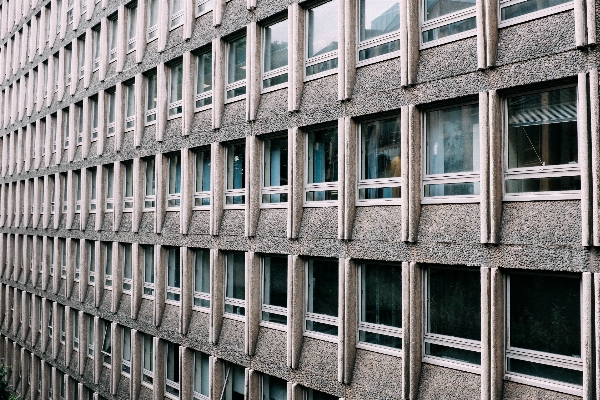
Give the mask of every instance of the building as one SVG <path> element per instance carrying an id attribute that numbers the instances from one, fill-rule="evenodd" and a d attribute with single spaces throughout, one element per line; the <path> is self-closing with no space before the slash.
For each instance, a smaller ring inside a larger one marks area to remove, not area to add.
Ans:
<path id="1" fill-rule="evenodd" d="M 127 2 L 116 0 L 3 0 L 0 17 L 0 355 L 14 369 L 9 379 L 25 399 L 272 399 L 276 400 L 383 399 L 595 399 L 600 394 L 600 140 L 596 1 L 576 1 L 332 0 L 326 2 L 274 0 L 152 0 Z"/>

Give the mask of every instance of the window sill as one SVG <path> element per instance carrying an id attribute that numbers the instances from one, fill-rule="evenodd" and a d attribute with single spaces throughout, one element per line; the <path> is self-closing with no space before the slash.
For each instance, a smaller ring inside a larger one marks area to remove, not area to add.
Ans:
<path id="1" fill-rule="evenodd" d="M 334 68 L 320 73 L 314 74 L 307 76 L 304 77 L 304 83 L 308 82 L 328 76 L 333 75 L 338 73 L 338 68 Z M 304 67 L 306 70 L 306 65 Z"/>
<path id="2" fill-rule="evenodd" d="M 224 104 L 229 104 L 244 100 L 246 100 L 246 94 L 239 96 L 228 99 L 225 99 Z"/>
<path id="3" fill-rule="evenodd" d="M 287 209 L 289 206 L 288 202 L 272 203 L 262 203 L 261 201 L 259 208 L 262 209 Z"/>
<path id="4" fill-rule="evenodd" d="M 330 207 L 334 207 L 339 206 L 339 200 L 326 200 L 324 201 L 305 201 L 303 205 L 304 208 L 311 208 Z"/>
<path id="5" fill-rule="evenodd" d="M 357 199 L 355 205 L 355 206 L 359 207 L 376 206 L 398 206 L 402 205 L 402 199 L 400 198 L 394 198 L 392 199 L 381 199 L 365 200 L 361 200 Z"/>
<path id="6" fill-rule="evenodd" d="M 547 380 L 530 376 L 507 372 L 504 376 L 504 379 L 508 381 L 519 383 L 535 387 L 552 390 L 558 392 L 565 393 L 577 396 L 583 396 L 583 391 L 582 387 L 573 385 L 563 384 L 557 381 Z"/>
<path id="7" fill-rule="evenodd" d="M 223 209 L 228 210 L 244 210 L 246 206 L 245 204 L 237 204 L 233 205 L 229 204 L 224 204 Z"/>
<path id="8" fill-rule="evenodd" d="M 179 114 L 169 115 L 167 118 L 168 121 L 175 119 L 179 119 L 182 118 L 183 114 L 184 113 L 177 113 Z"/>
<path id="9" fill-rule="evenodd" d="M 467 196 L 446 196 L 424 197 L 421 198 L 421 204 L 427 205 L 428 204 L 457 204 L 480 203 L 480 195 L 469 195 Z"/>
<path id="10" fill-rule="evenodd" d="M 314 332 L 312 331 L 307 331 L 305 330 L 303 334 L 304 337 L 320 340 L 333 343 L 338 343 L 340 338 L 336 335 L 332 335 Z"/>
<path id="11" fill-rule="evenodd" d="M 211 313 L 210 312 L 210 308 L 208 307 L 192 306 L 192 310 L 194 311 L 201 312 L 207 314 Z"/>
<path id="12" fill-rule="evenodd" d="M 261 321 L 260 324 L 261 327 L 263 327 L 280 331 L 287 332 L 287 325 L 280 324 L 266 321 Z"/>
<path id="13" fill-rule="evenodd" d="M 195 111 L 195 113 L 212 109 L 212 104 L 210 104 L 199 108 L 195 108 L 194 113 Z"/>
<path id="14" fill-rule="evenodd" d="M 241 322 L 246 322 L 246 317 L 245 315 L 241 315 L 229 313 L 224 313 L 223 316 L 223 318 L 240 321 Z"/>
<path id="15" fill-rule="evenodd" d="M 517 17 L 506 20 L 503 21 L 499 19 L 498 24 L 499 29 L 530 21 L 535 19 L 539 19 L 550 15 L 559 13 L 570 10 L 574 8 L 574 4 L 575 3 L 571 2 L 566 3 L 540 10 Z M 499 14 L 501 13 L 502 7 L 502 2 L 499 7 Z"/>
<path id="16" fill-rule="evenodd" d="M 477 374 L 481 374 L 481 367 L 478 365 L 466 363 L 458 361 L 453 361 L 446 359 L 424 355 L 423 358 L 423 362 L 426 363 L 439 366 L 453 369 L 467 372 Z"/>
<path id="17" fill-rule="evenodd" d="M 142 295 L 142 299 L 151 300 L 149 301 L 154 301 L 155 299 L 155 297 L 154 296 L 146 295 Z"/>

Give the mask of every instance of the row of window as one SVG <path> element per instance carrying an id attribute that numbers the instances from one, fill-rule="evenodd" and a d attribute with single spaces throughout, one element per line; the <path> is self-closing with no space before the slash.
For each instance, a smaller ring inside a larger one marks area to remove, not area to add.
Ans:
<path id="1" fill-rule="evenodd" d="M 576 274 L 509 272 L 506 276 L 506 379 L 530 383 L 533 377 L 534 384 L 552 388 L 558 385 L 564 391 L 576 393 L 581 389 L 583 369 L 582 361 L 581 276 Z M 478 268 L 429 265 L 424 268 L 424 310 L 423 359 L 427 362 L 478 373 L 481 362 L 481 276 Z M 358 265 L 358 347 L 402 357 L 402 267 L 398 263 L 364 262 Z M 340 327 L 339 300 L 339 259 L 306 257 L 304 266 L 305 282 L 304 336 L 336 342 Z M 286 331 L 288 322 L 288 256 L 263 254 L 260 258 L 262 300 L 261 325 Z M 245 252 L 224 252 L 224 317 L 246 321 L 246 265 Z M 89 256 L 87 261 L 89 284 L 96 284 L 96 251 L 101 251 L 104 271 L 104 289 L 112 289 L 116 245 L 123 252 L 122 281 L 123 293 L 132 293 L 132 269 L 131 244 L 85 242 Z M 208 313 L 211 300 L 211 266 L 209 250 L 193 249 L 192 273 L 193 279 L 193 309 Z M 182 269 L 180 247 L 163 247 L 161 264 L 165 269 L 165 303 L 180 305 Z M 143 298 L 155 299 L 155 246 L 141 246 Z M 75 278 L 79 275 L 79 241 L 75 241 Z M 64 311 L 61 312 L 61 341 L 64 341 Z M 6 294 L 6 304 L 13 304 L 10 289 Z M 53 323 L 51 314 L 47 323 Z M 65 248 L 64 240 L 60 247 Z"/>

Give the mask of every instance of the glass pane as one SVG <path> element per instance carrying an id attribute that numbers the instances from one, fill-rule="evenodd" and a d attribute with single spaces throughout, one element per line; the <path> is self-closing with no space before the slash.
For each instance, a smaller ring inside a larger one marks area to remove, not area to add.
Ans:
<path id="1" fill-rule="evenodd" d="M 98 128 L 98 102 L 95 100 L 91 100 L 92 108 L 92 127 L 93 129 Z"/>
<path id="2" fill-rule="evenodd" d="M 460 1 L 452 0 L 425 0 L 425 5 L 426 7 L 424 19 L 427 21 L 436 18 L 459 11 L 468 8 L 475 6 L 475 0 L 458 0 Z"/>
<path id="3" fill-rule="evenodd" d="M 522 179 L 506 179 L 506 193 L 542 192 L 547 191 L 560 191 L 581 190 L 581 176 L 564 176 L 562 177 L 534 178 Z"/>
<path id="4" fill-rule="evenodd" d="M 144 334 L 143 339 L 143 368 L 149 371 L 153 371 L 153 340 L 150 335 Z"/>
<path id="5" fill-rule="evenodd" d="M 338 16 L 338 0 L 333 0 L 308 10 L 308 39 L 307 54 L 308 58 L 314 57 L 334 51 L 338 49 L 338 28 L 337 24 Z"/>
<path id="6" fill-rule="evenodd" d="M 559 367 L 535 363 L 533 362 L 509 358 L 507 360 L 507 367 L 508 371 L 553 380 L 581 386 L 583 383 L 583 372 Z"/>
<path id="7" fill-rule="evenodd" d="M 570 0 L 528 0 L 522 2 L 505 7 L 501 8 L 501 20 L 505 20 L 517 17 L 524 15 L 547 8 L 570 2 Z"/>
<path id="8" fill-rule="evenodd" d="M 128 33 L 127 35 L 128 39 L 132 39 L 136 37 L 136 33 L 137 11 L 137 7 L 134 7 L 129 9 L 128 23 Z"/>
<path id="9" fill-rule="evenodd" d="M 308 132 L 308 183 L 338 182 L 338 138 L 337 129 L 330 129 L 326 130 Z"/>
<path id="10" fill-rule="evenodd" d="M 445 196 L 468 195 L 480 195 L 480 182 L 467 182 L 465 183 L 437 184 L 424 186 L 424 197 Z"/>
<path id="11" fill-rule="evenodd" d="M 287 400 L 287 382 L 282 379 L 267 375 L 263 375 L 263 400 Z"/>
<path id="12" fill-rule="evenodd" d="M 180 288 L 180 253 L 179 248 L 169 248 L 167 252 L 168 273 L 167 276 L 167 286 L 175 288 Z"/>
<path id="13" fill-rule="evenodd" d="M 146 160 L 145 183 L 145 195 L 155 195 L 155 162 L 154 158 L 150 158 Z"/>
<path id="14" fill-rule="evenodd" d="M 265 47 L 264 52 L 264 72 L 266 72 L 283 67 L 288 65 L 288 20 L 284 20 L 264 28 L 265 41 L 264 42 Z"/>
<path id="15" fill-rule="evenodd" d="M 426 140 L 427 174 L 442 174 L 464 172 L 479 171 L 479 123 L 478 104 L 471 104 L 462 106 L 432 111 L 426 113 Z"/>
<path id="16" fill-rule="evenodd" d="M 365 60 L 386 54 L 398 51 L 400 50 L 400 40 L 394 40 L 392 41 L 373 46 L 359 51 L 359 61 Z"/>
<path id="17" fill-rule="evenodd" d="M 384 325 L 401 328 L 402 326 L 402 269 L 400 265 L 375 264 L 363 264 L 361 268 L 361 321 L 371 323 Z"/>
<path id="18" fill-rule="evenodd" d="M 195 351 L 194 377 L 193 390 L 196 392 L 209 397 L 209 356 L 205 354 Z"/>
<path id="19" fill-rule="evenodd" d="M 112 273 L 112 242 L 107 242 L 105 245 L 105 274 L 107 275 L 111 275 Z"/>
<path id="20" fill-rule="evenodd" d="M 285 315 L 277 314 L 263 311 L 262 314 L 262 320 L 267 322 L 271 322 L 280 324 L 285 325 L 287 324 L 287 316 Z"/>
<path id="21" fill-rule="evenodd" d="M 472 30 L 476 28 L 476 18 L 472 17 L 445 25 L 441 27 L 436 28 L 423 32 L 422 36 L 422 40 L 424 43 L 430 41 L 440 39 L 456 34 Z"/>
<path id="22" fill-rule="evenodd" d="M 210 189 L 210 178 L 211 168 L 210 151 L 196 152 L 196 177 L 195 190 L 196 192 L 209 191 Z"/>
<path id="23" fill-rule="evenodd" d="M 196 250 L 195 255 L 195 282 L 194 291 L 206 293 L 210 293 L 210 252 L 207 250 Z"/>
<path id="24" fill-rule="evenodd" d="M 401 190 L 400 185 L 396 187 L 373 188 L 359 189 L 359 199 L 362 200 L 374 199 L 395 198 L 401 198 Z"/>
<path id="25" fill-rule="evenodd" d="M 202 54 L 198 56 L 197 92 L 199 94 L 207 92 L 212 90 L 212 52 L 208 52 Z"/>
<path id="26" fill-rule="evenodd" d="M 150 245 L 151 246 L 144 246 L 144 282 L 154 284 L 154 247 Z"/>
<path id="27" fill-rule="evenodd" d="M 133 195 L 133 164 L 129 163 L 128 163 L 126 164 L 125 165 L 125 194 L 123 194 L 127 197 L 132 197 Z"/>
<path id="28" fill-rule="evenodd" d="M 127 93 L 126 94 L 126 117 L 133 117 L 135 114 L 135 88 L 134 84 L 131 84 L 126 86 Z"/>
<path id="29" fill-rule="evenodd" d="M 117 32 L 118 22 L 115 18 L 114 20 L 109 20 L 109 26 L 110 30 L 109 35 L 109 49 L 111 50 L 116 49 L 117 45 Z"/>
<path id="30" fill-rule="evenodd" d="M 263 87 L 266 88 L 286 83 L 288 82 L 288 75 L 289 74 L 285 73 L 284 74 L 278 75 L 272 78 L 264 79 L 263 80 Z"/>
<path id="31" fill-rule="evenodd" d="M 182 94 L 183 64 L 179 63 L 170 67 L 170 94 L 169 99 L 170 103 L 173 103 L 182 100 Z"/>
<path id="32" fill-rule="evenodd" d="M 400 13 L 398 0 L 360 0 L 360 41 L 363 41 L 394 32 L 399 30 L 400 24 Z"/>
<path id="33" fill-rule="evenodd" d="M 574 275 L 520 274 L 511 274 L 509 299 L 510 303 L 509 317 L 510 329 L 510 346 L 539 351 L 577 357 L 581 356 L 581 323 L 580 300 L 580 279 Z"/>
<path id="34" fill-rule="evenodd" d="M 227 189 L 241 189 L 245 188 L 245 144 L 240 144 L 230 145 L 227 149 Z"/>
<path id="35" fill-rule="evenodd" d="M 129 328 L 123 328 L 122 335 L 122 358 L 126 361 L 131 361 L 131 329 Z"/>
<path id="36" fill-rule="evenodd" d="M 154 110 L 157 106 L 157 74 L 152 75 L 148 76 L 147 87 L 147 110 Z M 150 0 L 152 1 L 158 2 L 158 0 Z"/>
<path id="37" fill-rule="evenodd" d="M 168 178 L 169 182 L 169 187 L 168 194 L 177 194 L 181 193 L 181 162 L 179 153 L 169 156 L 169 174 Z"/>
<path id="38" fill-rule="evenodd" d="M 268 256 L 263 259 L 264 271 L 263 303 L 269 305 L 283 307 L 287 307 L 287 257 L 283 256 Z"/>
<path id="39" fill-rule="evenodd" d="M 306 320 L 306 330 L 330 335 L 338 335 L 338 327 L 335 325 L 312 321 L 313 320 Z"/>
<path id="40" fill-rule="evenodd" d="M 281 138 L 277 138 L 265 140 L 264 145 L 264 187 L 275 186 L 282 186 L 288 184 L 287 173 L 288 175 L 288 140 L 286 136 Z"/>
<path id="41" fill-rule="evenodd" d="M 428 355 L 447 359 L 463 361 L 468 363 L 480 365 L 481 363 L 481 353 L 473 351 L 440 345 L 429 343 L 425 343 L 425 353 Z"/>
<path id="42" fill-rule="evenodd" d="M 508 168 L 532 167 L 569 164 L 578 164 L 577 117 L 577 94 L 575 86 L 556 90 L 513 97 L 508 99 Z"/>
<path id="43" fill-rule="evenodd" d="M 480 310 L 481 292 L 480 274 L 478 270 L 431 267 L 428 270 L 428 311 L 427 332 L 431 333 L 475 340 L 481 340 L 481 314 Z"/>
<path id="44" fill-rule="evenodd" d="M 402 338 L 398 337 L 385 335 L 361 330 L 359 332 L 359 341 L 382 346 L 390 347 L 397 349 L 402 349 Z"/>
<path id="45" fill-rule="evenodd" d="M 106 167 L 107 179 L 107 183 L 106 198 L 108 199 L 112 199 L 113 197 L 113 183 L 114 177 L 113 168 L 112 166 L 108 166 Z"/>
<path id="46" fill-rule="evenodd" d="M 400 147 L 401 141 L 400 118 L 395 118 L 386 120 L 372 122 L 361 124 L 361 179 L 371 179 L 401 177 L 401 151 Z"/>
<path id="47" fill-rule="evenodd" d="M 337 317 L 338 315 L 339 290 L 338 285 L 338 270 L 339 268 L 337 260 L 327 260 L 317 259 L 308 261 L 308 296 L 307 311 L 313 313 L 327 315 Z"/>
<path id="48" fill-rule="evenodd" d="M 228 78 L 227 83 L 229 84 L 246 79 L 246 37 L 243 37 L 228 43 Z"/>
<path id="49" fill-rule="evenodd" d="M 179 381 L 179 345 L 168 342 L 167 345 L 167 357 L 166 376 L 168 380 L 178 383 Z"/>
<path id="50" fill-rule="evenodd" d="M 231 298 L 243 300 L 245 299 L 245 253 L 227 253 L 226 258 L 226 292 L 225 296 Z"/>
<path id="51" fill-rule="evenodd" d="M 108 114 L 108 123 L 116 122 L 115 121 L 115 93 L 113 92 L 109 92 L 108 95 L 108 109 L 109 107 Z"/>
<path id="52" fill-rule="evenodd" d="M 124 262 L 123 277 L 126 279 L 131 279 L 132 277 L 132 245 L 130 244 L 124 244 Z"/>
<path id="53" fill-rule="evenodd" d="M 158 24 L 158 10 L 159 0 L 149 0 L 149 8 L 148 23 L 148 27 L 151 27 Z"/>
<path id="54" fill-rule="evenodd" d="M 311 389 L 307 388 L 306 391 L 306 400 L 338 400 L 338 398 L 332 395 L 331 395 Z"/>

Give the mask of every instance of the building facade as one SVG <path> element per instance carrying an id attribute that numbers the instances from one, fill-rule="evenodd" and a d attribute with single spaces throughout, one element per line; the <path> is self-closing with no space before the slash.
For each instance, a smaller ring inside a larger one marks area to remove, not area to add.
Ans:
<path id="1" fill-rule="evenodd" d="M 0 16 L 0 357 L 13 368 L 9 381 L 24 399 L 237 399 L 260 400 L 401 399 L 595 399 L 600 395 L 600 120 L 596 0 L 482 0 L 474 1 L 366 0 L 144 0 L 2 0 Z"/>

